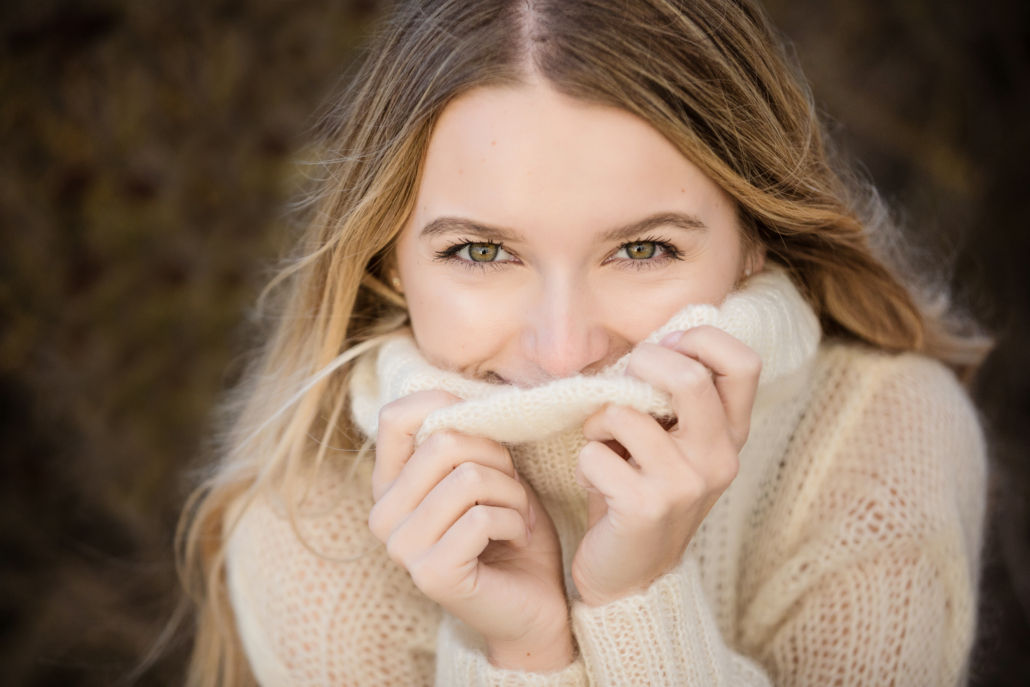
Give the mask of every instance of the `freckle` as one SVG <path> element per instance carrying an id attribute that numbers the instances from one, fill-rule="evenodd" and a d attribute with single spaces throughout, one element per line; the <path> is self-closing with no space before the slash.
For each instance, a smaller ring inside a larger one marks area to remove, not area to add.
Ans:
<path id="1" fill-rule="evenodd" d="M 492 141 L 491 144 L 492 145 L 496 145 L 497 142 L 496 141 Z"/>
<path id="2" fill-rule="evenodd" d="M 681 193 L 684 193 L 685 191 L 685 189 L 681 189 Z"/>
<path id="3" fill-rule="evenodd" d="M 485 158 L 481 158 L 481 161 L 484 162 L 485 162 Z"/>

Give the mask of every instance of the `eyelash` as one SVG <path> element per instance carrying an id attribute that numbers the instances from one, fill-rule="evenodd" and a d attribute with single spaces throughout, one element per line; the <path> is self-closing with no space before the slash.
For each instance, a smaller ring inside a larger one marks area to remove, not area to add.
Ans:
<path id="1" fill-rule="evenodd" d="M 436 253 L 437 259 L 452 262 L 457 262 L 463 267 L 470 270 L 478 269 L 485 271 L 488 269 L 496 269 L 511 262 L 512 261 L 502 261 L 480 262 L 458 258 L 455 255 L 465 247 L 475 244 L 484 244 L 496 245 L 516 258 L 515 254 L 509 251 L 500 243 L 463 240 L 449 246 L 445 249 Z"/>
<path id="2" fill-rule="evenodd" d="M 632 264 L 632 268 L 639 269 L 648 269 L 672 260 L 682 260 L 682 252 L 669 243 L 656 237 L 649 237 L 642 239 L 626 242 L 618 246 L 606 260 L 606 263 L 617 253 L 628 246 L 643 243 L 652 243 L 662 250 L 662 255 L 644 260 L 623 260 Z M 467 269 L 496 269 L 514 261 L 503 261 L 479 262 L 457 258 L 456 254 L 465 247 L 478 243 L 488 243 L 498 246 L 517 259 L 517 255 L 509 250 L 501 243 L 463 240 L 455 243 L 436 253 L 438 259 L 446 261 L 458 262 Z"/>

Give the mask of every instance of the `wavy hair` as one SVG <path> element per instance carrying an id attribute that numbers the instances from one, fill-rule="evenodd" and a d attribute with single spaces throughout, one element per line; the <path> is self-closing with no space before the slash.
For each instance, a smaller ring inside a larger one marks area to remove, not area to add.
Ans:
<path id="1" fill-rule="evenodd" d="M 177 550 L 183 584 L 196 605 L 197 631 L 187 683 L 200 687 L 253 684 L 236 632 L 225 580 L 225 544 L 239 516 L 256 494 L 272 489 L 285 499 L 292 521 L 305 484 L 331 445 L 357 451 L 362 447 L 347 413 L 346 375 L 353 361 L 407 322 L 403 299 L 383 282 L 393 243 L 412 210 L 433 125 L 452 98 L 476 88 L 519 85 L 533 72 L 561 93 L 588 102 L 619 108 L 647 121 L 736 200 L 741 234 L 750 245 L 763 245 L 769 259 L 784 266 L 812 304 L 827 335 L 888 351 L 915 351 L 942 361 L 964 377 L 973 371 L 987 351 L 987 341 L 951 312 L 944 289 L 917 284 L 884 246 L 896 245 L 898 232 L 878 195 L 833 154 L 805 81 L 757 3 L 750 0 L 415 0 L 397 5 L 371 41 L 359 71 L 324 128 L 319 186 L 307 201 L 311 216 L 295 257 L 266 289 L 278 302 L 263 347 L 230 400 L 220 459 L 190 498 L 179 525 Z"/>

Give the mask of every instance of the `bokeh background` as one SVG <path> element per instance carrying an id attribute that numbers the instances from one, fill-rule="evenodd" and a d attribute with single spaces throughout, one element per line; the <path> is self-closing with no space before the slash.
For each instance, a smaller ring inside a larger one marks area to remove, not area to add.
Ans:
<path id="1" fill-rule="evenodd" d="M 0 4 L 0 683 L 13 686 L 110 685 L 129 676 L 171 614 L 177 590 L 171 551 L 174 524 L 193 470 L 205 460 L 212 406 L 238 375 L 254 297 L 295 235 L 286 207 L 303 187 L 317 116 L 340 89 L 383 5 L 371 0 L 3 0 Z M 924 267 L 951 276 L 959 301 L 996 335 L 998 346 L 971 387 L 989 428 L 993 462 L 991 516 L 984 563 L 981 623 L 973 664 L 973 685 L 1030 685 L 1030 231 L 1030 4 L 1024 0 L 767 0 L 768 9 L 795 49 L 834 133 L 893 204 L 908 230 L 910 249 Z M 190 637 L 180 631 L 138 685 L 179 684 Z"/>

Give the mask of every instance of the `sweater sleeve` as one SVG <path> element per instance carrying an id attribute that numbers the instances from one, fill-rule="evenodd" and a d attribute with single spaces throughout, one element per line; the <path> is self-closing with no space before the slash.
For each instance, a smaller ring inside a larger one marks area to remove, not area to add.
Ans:
<path id="1" fill-rule="evenodd" d="M 747 583 L 739 643 L 763 662 L 778 685 L 964 685 L 966 665 L 974 637 L 980 551 L 986 496 L 986 450 L 976 411 L 952 373 L 936 362 L 914 355 L 866 355 L 834 368 L 824 381 L 816 407 L 838 409 L 839 422 L 810 423 L 800 428 L 790 460 L 798 463 L 793 476 L 783 475 L 784 484 L 769 520 L 777 526 L 758 533 L 744 569 L 773 571 L 764 580 Z"/>
<path id="2" fill-rule="evenodd" d="M 433 685 L 435 643 L 441 610 L 415 587 L 406 571 L 394 564 L 368 530 L 367 515 L 372 503 L 368 477 L 360 472 L 351 481 L 334 474 L 319 480 L 300 510 L 295 531 L 282 507 L 270 497 L 261 496 L 249 505 L 228 542 L 226 563 L 227 582 L 239 637 L 256 681 L 263 687 L 294 687 L 343 685 L 404 687 Z"/>
<path id="3" fill-rule="evenodd" d="M 676 569 L 658 579 L 644 593 L 628 596 L 595 609 L 577 601 L 573 608 L 574 631 L 588 670 L 591 685 L 678 685 L 695 687 L 713 685 L 766 686 L 772 684 L 761 667 L 749 658 L 728 648 L 720 633 L 701 586 L 696 560 L 688 555 Z"/>
<path id="4" fill-rule="evenodd" d="M 562 670 L 549 673 L 539 673 L 504 669 L 493 666 L 488 661 L 484 644 L 480 635 L 459 620 L 449 614 L 445 614 L 438 637 L 436 685 L 440 687 L 450 686 L 487 687 L 587 687 L 588 683 L 583 661 L 579 658 Z"/>
<path id="5" fill-rule="evenodd" d="M 574 605 L 574 629 L 592 685 L 869 685 L 961 685 L 974 633 L 978 558 L 985 497 L 985 450 L 975 411 L 951 374 L 935 363 L 913 356 L 866 358 L 860 365 L 842 366 L 820 382 L 822 388 L 782 464 L 766 485 L 775 496 L 760 517 L 740 564 L 736 637 L 723 637 L 702 587 L 698 564 L 689 552 L 679 567 L 656 581 L 647 591 L 598 608 Z"/>

